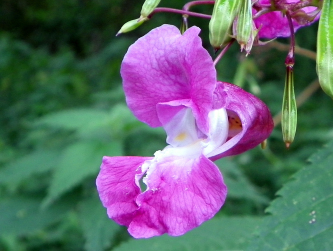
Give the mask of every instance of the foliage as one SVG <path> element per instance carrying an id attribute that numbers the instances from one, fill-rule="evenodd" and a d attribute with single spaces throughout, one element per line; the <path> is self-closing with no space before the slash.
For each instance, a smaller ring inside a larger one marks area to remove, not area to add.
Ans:
<path id="1" fill-rule="evenodd" d="M 144 240 L 131 240 L 125 229 L 110 221 L 96 194 L 95 181 L 103 155 L 135 155 L 152 156 L 155 151 L 165 146 L 165 135 L 163 130 L 149 128 L 134 117 L 126 106 L 119 73 L 120 63 L 129 45 L 152 28 L 164 23 L 180 24 L 180 17 L 161 13 L 132 33 L 114 39 L 117 30 L 127 21 L 136 18 L 143 3 L 130 1 L 80 1 L 76 0 L 64 1 L 11 1 L 7 0 L 0 2 L 0 250 L 119 250 L 217 250 L 228 249 L 269 250 L 329 250 L 332 245 L 332 186 L 331 182 L 332 168 L 332 101 L 323 92 L 317 92 L 300 107 L 296 139 L 290 150 L 285 149 L 279 127 L 275 129 L 268 141 L 268 147 L 264 150 L 257 148 L 238 156 L 217 161 L 229 189 L 228 200 L 216 217 L 185 235 L 177 238 L 165 236 Z M 255 48 L 247 59 L 233 46 L 217 66 L 219 80 L 242 83 L 244 88 L 253 92 L 266 102 L 274 115 L 281 109 L 284 77 L 284 58 L 286 53 L 266 47 Z M 295 91 L 297 95 L 316 78 L 315 63 L 310 59 L 297 55 L 295 69 Z M 303 47 L 315 51 L 315 41 L 316 25 L 299 30 L 296 40 Z M 208 27 L 207 20 L 190 19 L 190 24 Z M 164 6 L 183 7 L 181 2 L 174 0 L 162 2 Z M 207 35 L 203 29 L 202 34 L 204 45 L 208 44 Z M 309 165 L 305 166 L 306 159 L 315 152 Z M 328 146 L 317 152 L 318 148 L 329 141 Z M 269 216 L 264 216 L 267 204 Z M 277 39 L 283 43 L 287 40 Z"/>

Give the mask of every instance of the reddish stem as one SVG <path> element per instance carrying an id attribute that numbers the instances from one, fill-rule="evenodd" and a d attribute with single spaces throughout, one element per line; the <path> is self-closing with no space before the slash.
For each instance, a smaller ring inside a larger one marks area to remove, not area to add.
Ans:
<path id="1" fill-rule="evenodd" d="M 290 30 L 290 46 L 288 54 L 285 61 L 285 66 L 286 64 L 287 70 L 292 70 L 293 67 L 295 63 L 294 57 L 295 45 L 295 36 L 294 27 L 293 25 L 291 16 L 289 12 L 286 12 L 286 15 L 288 22 Z"/>
<path id="2" fill-rule="evenodd" d="M 234 43 L 235 39 L 232 39 L 223 49 L 220 54 L 216 57 L 213 63 L 214 63 L 214 66 L 216 66 L 216 65 L 222 57 L 228 50 L 233 43 Z"/>
<path id="3" fill-rule="evenodd" d="M 162 12 L 165 12 L 179 14 L 191 16 L 202 18 L 209 19 L 211 18 L 211 15 L 209 15 L 193 12 L 181 10 L 171 8 L 161 7 L 160 8 L 156 8 L 148 17 L 150 19 L 154 14 Z"/>
<path id="4" fill-rule="evenodd" d="M 257 2 L 253 4 L 253 8 L 258 12 L 255 14 L 253 19 L 257 18 L 260 16 L 269 12 L 276 11 L 280 11 L 283 13 L 289 12 L 290 13 L 296 12 L 296 11 L 305 7 L 310 6 L 320 7 L 320 0 L 305 0 L 295 3 L 287 3 L 284 1 L 280 1 L 272 0 L 271 3 L 267 4 L 261 4 Z"/>
<path id="5" fill-rule="evenodd" d="M 189 11 L 189 10 L 192 6 L 199 5 L 211 4 L 215 4 L 215 1 L 209 1 L 205 0 L 207 1 L 193 1 L 189 2 L 183 6 L 183 10 L 185 11 Z M 187 30 L 188 28 L 188 15 L 184 14 L 186 15 L 183 15 L 183 21 L 182 26 L 184 30 Z"/>

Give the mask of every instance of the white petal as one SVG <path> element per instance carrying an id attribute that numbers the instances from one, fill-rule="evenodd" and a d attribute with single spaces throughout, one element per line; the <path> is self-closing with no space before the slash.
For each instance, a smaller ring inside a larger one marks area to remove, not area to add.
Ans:
<path id="1" fill-rule="evenodd" d="M 206 157 L 214 156 L 216 151 L 220 146 L 226 142 L 228 135 L 228 130 L 229 126 L 228 117 L 226 110 L 223 108 L 219 109 L 213 110 L 209 113 L 209 134 L 207 139 L 203 143 L 205 148 L 203 152 Z"/>

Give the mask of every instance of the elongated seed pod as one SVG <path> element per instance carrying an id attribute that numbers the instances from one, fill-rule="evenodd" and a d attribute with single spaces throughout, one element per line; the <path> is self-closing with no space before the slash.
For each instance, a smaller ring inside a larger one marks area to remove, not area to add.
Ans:
<path id="1" fill-rule="evenodd" d="M 323 0 L 322 13 L 319 21 L 319 25 L 317 39 L 317 73 L 319 78 L 319 82 L 322 88 L 326 94 L 333 98 L 333 0 Z"/>
<path id="2" fill-rule="evenodd" d="M 141 11 L 141 17 L 144 17 L 145 18 L 149 16 L 154 10 L 158 5 L 159 4 L 161 0 L 146 0 L 143 5 Z"/>
<path id="3" fill-rule="evenodd" d="M 297 111 L 296 100 L 294 90 L 294 80 L 293 71 L 292 67 L 287 67 L 287 70 L 285 82 L 285 86 L 282 105 L 282 112 L 281 123 L 282 129 L 283 139 L 287 147 L 288 149 L 290 145 L 294 140 L 296 132 L 297 124 Z"/>
<path id="4" fill-rule="evenodd" d="M 209 37 L 211 45 L 216 49 L 220 49 L 223 45 L 231 39 L 231 30 L 233 22 L 239 10 L 240 2 L 244 0 L 216 0 L 213 11 L 211 19 L 209 23 Z"/>
<path id="5" fill-rule="evenodd" d="M 241 4 L 239 13 L 237 21 L 236 39 L 241 46 L 241 50 L 243 50 L 248 42 L 249 42 L 251 34 L 253 29 L 252 8 L 252 1 L 250 0 L 243 0 L 245 1 Z"/>

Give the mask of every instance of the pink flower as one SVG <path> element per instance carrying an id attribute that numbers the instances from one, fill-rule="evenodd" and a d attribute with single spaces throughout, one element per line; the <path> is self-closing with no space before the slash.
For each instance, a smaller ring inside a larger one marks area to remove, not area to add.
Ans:
<path id="1" fill-rule="evenodd" d="M 262 38 L 273 39 L 277 37 L 290 37 L 290 30 L 287 18 L 279 11 L 273 11 L 275 12 L 270 12 L 263 15 L 255 19 L 254 21 L 257 28 L 260 28 L 259 33 L 259 37 Z M 316 11 L 317 7 L 305 7 L 296 13 L 292 13 L 292 18 L 295 32 L 301 27 L 309 25 L 318 20 L 320 15 Z M 301 0 L 280 0 L 280 2 L 291 3 L 297 3 Z M 271 0 L 259 0 L 259 3 L 263 5 L 269 5 Z M 310 20 L 304 17 L 307 15 L 309 15 Z M 253 12 L 256 13 L 256 11 Z"/>
<path id="2" fill-rule="evenodd" d="M 222 157 L 238 154 L 256 146 L 269 136 L 273 127 L 272 119 L 267 107 L 257 98 L 234 85 L 217 81 L 215 69 L 211 57 L 203 47 L 199 35 L 200 29 L 196 27 L 189 28 L 182 36 L 176 26 L 164 25 L 149 32 L 130 47 L 122 63 L 121 72 L 127 104 L 137 118 L 152 127 L 163 127 L 167 134 L 167 146 L 162 150 L 156 152 L 154 157 L 104 157 L 100 172 L 97 178 L 97 187 L 102 203 L 107 209 L 108 216 L 119 224 L 127 226 L 130 234 L 136 238 L 146 238 L 167 233 L 173 236 L 181 235 L 213 217 L 223 204 L 227 193 L 227 188 L 217 166 L 212 161 Z M 141 191 L 139 184 L 140 179 L 147 185 L 146 191 Z"/>

